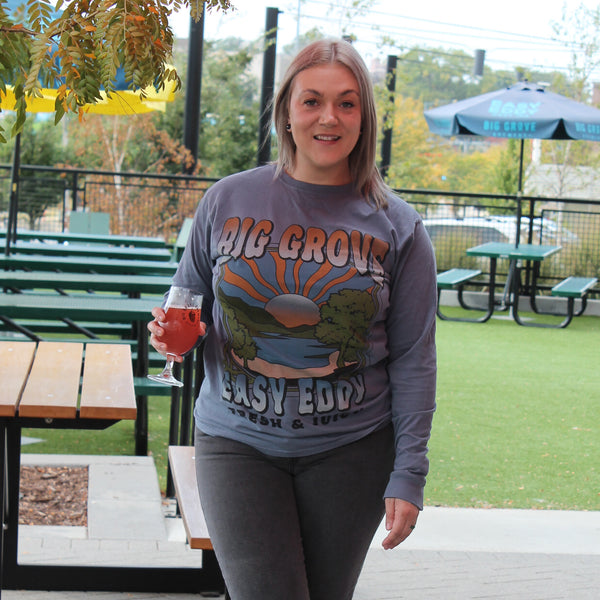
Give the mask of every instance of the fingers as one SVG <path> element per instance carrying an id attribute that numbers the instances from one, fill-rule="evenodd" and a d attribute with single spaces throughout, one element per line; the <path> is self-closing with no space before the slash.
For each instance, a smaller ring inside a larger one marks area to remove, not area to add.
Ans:
<path id="1" fill-rule="evenodd" d="M 166 314 L 163 308 L 159 307 L 154 307 L 151 312 L 155 319 L 147 324 L 147 328 L 150 333 L 150 343 L 161 355 L 166 355 L 168 349 L 166 343 L 161 341 L 161 337 L 165 334 L 165 329 L 160 325 L 166 321 Z M 199 336 L 201 337 L 205 335 L 206 331 L 206 325 L 204 322 L 200 322 L 199 327 Z M 180 356 L 175 356 L 175 362 L 182 362 L 184 359 Z"/>
<path id="2" fill-rule="evenodd" d="M 400 499 L 392 498 L 385 498 L 386 514 L 385 526 L 389 533 L 382 543 L 383 549 L 391 549 L 397 546 L 405 540 L 412 532 L 416 526 L 419 510 L 415 505 Z"/>
<path id="3" fill-rule="evenodd" d="M 154 316 L 154 320 L 148 323 L 147 328 L 151 334 L 150 339 L 151 345 L 161 354 L 166 355 L 167 351 L 167 345 L 159 340 L 164 333 L 164 329 L 161 327 L 160 323 L 165 321 L 166 317 L 165 312 L 161 307 L 154 307 L 150 313 Z"/>

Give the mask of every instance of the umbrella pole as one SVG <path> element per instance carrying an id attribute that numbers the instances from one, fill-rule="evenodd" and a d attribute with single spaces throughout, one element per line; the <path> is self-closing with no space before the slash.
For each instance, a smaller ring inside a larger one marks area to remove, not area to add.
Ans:
<path id="1" fill-rule="evenodd" d="M 515 246 L 518 247 L 520 240 L 521 219 L 522 213 L 522 206 L 521 202 L 522 192 L 523 167 L 524 149 L 524 140 L 523 137 L 520 141 L 520 149 L 519 164 L 518 181 L 517 200 L 516 233 L 516 237 Z"/>
<path id="2" fill-rule="evenodd" d="M 10 247 L 11 241 L 16 241 L 17 220 L 18 210 L 18 193 L 20 162 L 20 149 L 21 135 L 19 132 L 15 137 L 15 143 L 13 161 L 11 169 L 10 195 L 6 236 L 5 245 L 5 254 L 7 257 L 10 253 Z"/>

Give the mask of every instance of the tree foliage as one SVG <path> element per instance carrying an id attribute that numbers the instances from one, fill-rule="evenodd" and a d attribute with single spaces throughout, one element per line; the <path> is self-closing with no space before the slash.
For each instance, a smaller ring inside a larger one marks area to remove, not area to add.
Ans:
<path id="1" fill-rule="evenodd" d="M 498 188 L 498 192 L 504 194 L 512 194 L 516 195 L 518 191 L 519 168 L 520 156 L 520 140 L 514 139 L 509 139 L 500 155 L 500 158 L 496 166 L 495 175 L 496 184 Z M 523 173 L 526 170 L 527 164 L 523 164 Z"/>
<path id="2" fill-rule="evenodd" d="M 199 20 L 204 7 L 227 11 L 231 6 L 230 0 L 125 0 L 117 2 L 110 0 L 73 0 L 67 3 L 58 0 L 55 7 L 47 0 L 25 0 L 24 9 L 11 14 L 6 0 L 0 0 L 0 92 L 6 92 L 6 85 L 14 86 L 17 116 L 12 134 L 20 132 L 26 119 L 26 99 L 28 95 L 38 95 L 43 87 L 58 87 L 58 92 L 55 107 L 55 118 L 57 122 L 69 111 L 81 113 L 83 105 L 98 102 L 102 88 L 108 93 L 114 91 L 117 68 L 123 68 L 129 89 L 136 91 L 152 86 L 159 90 L 167 81 L 179 81 L 178 74 L 167 66 L 173 50 L 173 33 L 168 21 L 170 14 L 183 6 L 189 6 L 192 18 Z"/>
<path id="3" fill-rule="evenodd" d="M 211 176 L 221 177 L 256 165 L 260 106 L 258 97 L 259 83 L 251 68 L 252 61 L 259 55 L 259 47 L 241 44 L 239 40 L 223 40 L 219 42 L 209 42 L 205 43 L 201 113 L 202 118 L 199 153 L 206 173 Z"/>

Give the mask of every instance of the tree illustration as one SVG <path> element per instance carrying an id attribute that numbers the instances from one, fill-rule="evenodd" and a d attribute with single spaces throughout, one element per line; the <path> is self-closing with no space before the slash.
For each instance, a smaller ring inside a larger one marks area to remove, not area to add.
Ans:
<path id="1" fill-rule="evenodd" d="M 347 289 L 331 295 L 327 304 L 321 308 L 321 320 L 315 329 L 315 335 L 321 343 L 340 349 L 336 365 L 341 369 L 347 362 L 359 362 L 361 352 L 365 350 L 368 326 L 375 313 L 375 304 L 370 294 L 365 291 Z"/>
<path id="2" fill-rule="evenodd" d="M 232 351 L 244 361 L 244 367 L 247 367 L 248 361 L 257 357 L 257 346 L 253 339 L 247 326 L 242 323 L 237 317 L 232 308 L 223 303 L 222 305 L 224 313 L 224 321 L 227 325 L 229 330 L 230 350 Z"/>

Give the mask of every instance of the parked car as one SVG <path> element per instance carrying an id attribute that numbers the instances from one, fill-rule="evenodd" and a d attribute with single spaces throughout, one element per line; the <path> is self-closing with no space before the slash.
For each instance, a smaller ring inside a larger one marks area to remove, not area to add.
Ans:
<path id="1" fill-rule="evenodd" d="M 461 219 L 455 218 L 440 218 L 424 219 L 424 223 L 434 245 L 453 245 L 462 243 L 469 246 L 477 245 L 488 242 L 514 242 L 516 238 L 516 216 L 501 216 L 469 217 Z M 577 236 L 565 229 L 560 227 L 551 219 L 534 217 L 532 243 L 562 243 L 575 241 Z M 521 221 L 520 240 L 523 243 L 528 241 L 529 231 L 529 217 L 522 217 Z"/>

